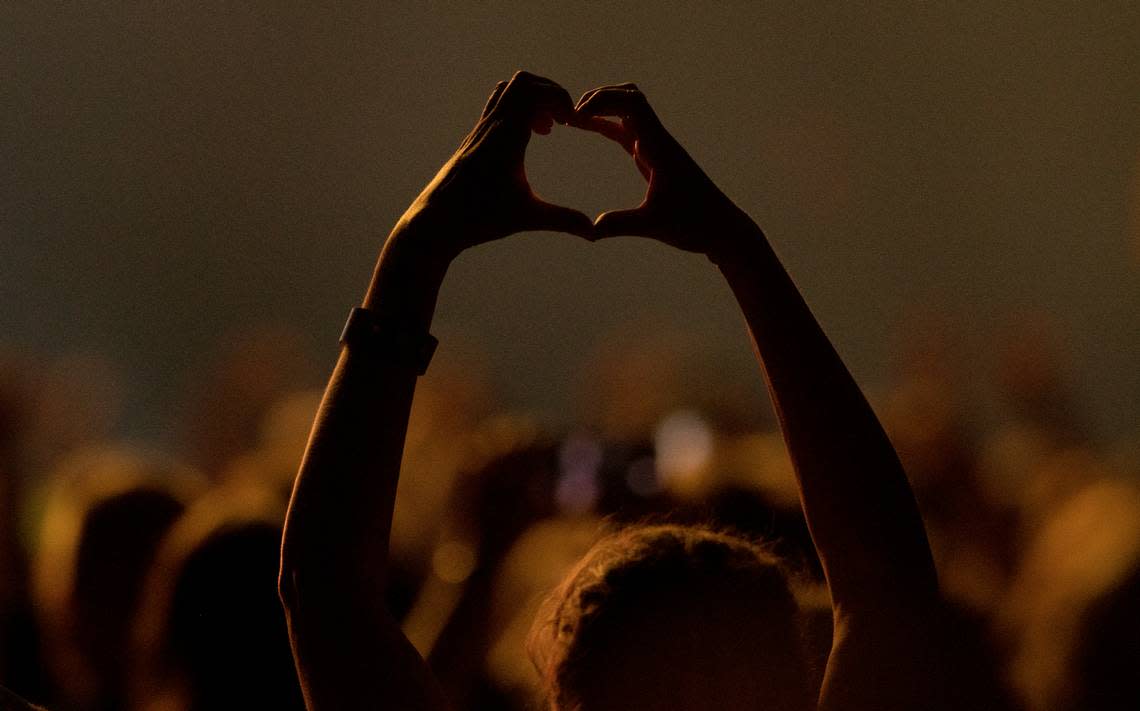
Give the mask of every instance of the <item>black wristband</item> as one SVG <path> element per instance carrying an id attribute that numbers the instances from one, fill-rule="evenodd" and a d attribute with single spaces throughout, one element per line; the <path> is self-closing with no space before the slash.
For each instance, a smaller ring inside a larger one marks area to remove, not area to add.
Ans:
<path id="1" fill-rule="evenodd" d="M 353 349 L 357 349 L 394 364 L 410 367 L 420 376 L 425 373 L 438 345 L 438 339 L 425 332 L 417 333 L 384 322 L 373 312 L 364 308 L 356 307 L 351 310 L 340 337 L 340 344 Z"/>

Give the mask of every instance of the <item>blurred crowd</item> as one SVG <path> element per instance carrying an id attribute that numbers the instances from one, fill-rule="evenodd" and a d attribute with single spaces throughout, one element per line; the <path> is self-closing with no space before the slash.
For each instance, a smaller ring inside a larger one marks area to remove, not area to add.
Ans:
<path id="1" fill-rule="evenodd" d="M 276 589 L 281 526 L 293 479 L 320 396 L 320 369 L 307 366 L 282 333 L 262 333 L 235 340 L 198 384 L 182 415 L 169 418 L 176 443 L 158 452 L 114 439 L 122 398 L 111 367 L 96 357 L 72 357 L 45 364 L 29 355 L 0 357 L 0 684 L 35 703 L 59 711 L 303 708 Z M 459 709 L 534 709 L 536 677 L 524 642 L 539 601 L 603 531 L 629 521 L 704 522 L 771 542 L 795 571 L 810 644 L 823 661 L 830 641 L 830 607 L 798 503 L 790 463 L 768 406 L 708 362 L 696 362 L 681 336 L 635 334 L 606 339 L 582 367 L 578 424 L 558 432 L 502 404 L 487 368 L 441 351 L 416 392 L 392 537 L 394 570 L 387 601 Z M 1132 439 L 1103 442 L 1090 432 L 1047 319 L 1020 317 L 978 357 L 963 353 L 952 322 L 926 314 L 899 331 L 887 382 L 867 388 L 916 489 L 945 591 L 991 656 L 981 660 L 1027 711 L 1140 707 L 1140 514 L 1140 422 Z"/>

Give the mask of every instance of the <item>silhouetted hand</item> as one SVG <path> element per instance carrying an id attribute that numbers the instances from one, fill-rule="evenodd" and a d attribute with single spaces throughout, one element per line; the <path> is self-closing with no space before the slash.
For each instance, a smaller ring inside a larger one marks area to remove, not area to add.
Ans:
<path id="1" fill-rule="evenodd" d="M 519 71 L 507 82 L 500 82 L 495 88 L 474 128 L 457 150 L 408 209 L 401 221 L 401 225 L 425 223 L 431 227 L 429 244 L 417 244 L 418 250 L 427 249 L 432 260 L 445 264 L 467 248 L 526 230 L 545 230 L 566 232 L 589 238 L 593 233 L 593 222 L 579 211 L 545 202 L 534 194 L 525 175 L 524 158 L 531 132 L 549 133 L 554 122 L 567 124 L 573 116 L 572 100 L 564 88 L 550 80 Z"/>
<path id="2" fill-rule="evenodd" d="M 642 93 L 633 83 L 596 88 L 582 96 L 575 109 L 574 125 L 598 132 L 620 143 L 634 159 L 639 169 L 648 181 L 648 189 L 643 203 L 638 208 L 605 212 L 595 220 L 595 237 L 630 235 L 654 238 L 684 250 L 706 254 L 714 261 L 727 250 L 739 227 L 752 225 L 751 219 L 723 194 L 679 144 L 665 129 Z M 618 117 L 619 123 L 602 117 Z"/>

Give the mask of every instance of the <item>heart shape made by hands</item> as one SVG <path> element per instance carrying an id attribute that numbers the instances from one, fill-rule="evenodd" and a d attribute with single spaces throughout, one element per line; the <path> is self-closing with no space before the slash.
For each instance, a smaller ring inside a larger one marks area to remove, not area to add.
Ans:
<path id="1" fill-rule="evenodd" d="M 526 174 L 534 192 L 549 202 L 575 208 L 592 218 L 608 210 L 637 207 L 645 197 L 647 185 L 632 159 L 619 144 L 592 131 L 555 124 L 549 135 L 533 135 L 528 145 L 526 159 Z"/>

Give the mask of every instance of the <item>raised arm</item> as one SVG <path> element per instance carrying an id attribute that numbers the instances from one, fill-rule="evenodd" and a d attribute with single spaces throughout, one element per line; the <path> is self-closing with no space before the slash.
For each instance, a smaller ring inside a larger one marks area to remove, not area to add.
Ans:
<path id="1" fill-rule="evenodd" d="M 924 660 L 914 680 L 881 677 L 886 667 L 901 672 L 941 643 L 934 633 L 941 609 L 936 574 L 921 518 L 899 459 L 862 393 L 829 342 L 759 228 L 715 186 L 664 128 L 637 87 L 629 84 L 598 89 L 585 95 L 577 106 L 578 120 L 624 144 L 650 182 L 645 200 L 639 208 L 602 214 L 596 221 L 597 236 L 636 235 L 654 238 L 685 250 L 704 253 L 722 270 L 743 311 L 779 417 L 798 481 L 801 503 L 831 591 L 836 622 L 835 640 L 820 708 L 896 708 L 890 697 L 897 691 L 910 699 L 932 689 Z M 621 122 L 600 123 L 615 115 Z"/>
<path id="2" fill-rule="evenodd" d="M 531 130 L 547 134 L 553 121 L 567 122 L 572 110 L 570 97 L 554 82 L 520 72 L 496 88 L 474 129 L 398 222 L 385 243 L 362 304 L 361 328 L 350 330 L 320 407 L 294 488 L 286 522 L 279 586 L 302 686 L 310 711 L 343 711 L 355 709 L 438 709 L 446 705 L 425 664 L 383 606 L 388 544 L 400 465 L 413 392 L 439 289 L 450 262 L 467 248 L 525 230 L 557 230 L 585 236 L 592 234 L 592 221 L 576 211 L 542 202 L 530 191 L 522 165 Z"/>

